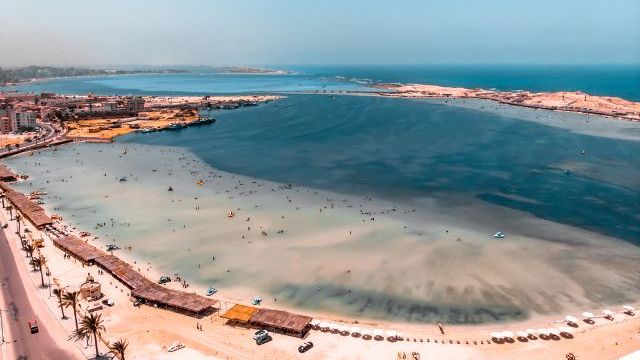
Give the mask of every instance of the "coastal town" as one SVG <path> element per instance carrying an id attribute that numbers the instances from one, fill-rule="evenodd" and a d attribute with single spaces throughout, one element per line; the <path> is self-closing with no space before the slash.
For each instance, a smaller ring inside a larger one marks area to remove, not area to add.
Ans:
<path id="1" fill-rule="evenodd" d="M 254 106 L 260 103 L 275 100 L 281 97 L 272 95 L 230 96 L 186 96 L 164 97 L 142 96 L 98 96 L 90 94 L 73 96 L 43 93 L 0 92 L 0 146 L 4 152 L 13 154 L 18 151 L 49 145 L 54 141 L 61 142 L 75 141 L 108 142 L 117 136 L 133 132 L 141 132 L 145 133 L 166 130 L 175 130 L 192 126 L 211 124 L 216 119 L 203 114 L 203 110 L 224 110 L 247 106 Z"/>

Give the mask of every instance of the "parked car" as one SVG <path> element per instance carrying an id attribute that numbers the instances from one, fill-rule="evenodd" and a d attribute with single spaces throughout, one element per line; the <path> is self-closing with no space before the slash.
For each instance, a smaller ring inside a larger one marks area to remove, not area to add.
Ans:
<path id="1" fill-rule="evenodd" d="M 39 330 L 37 320 L 34 319 L 34 320 L 29 321 L 28 323 L 30 330 L 31 334 L 34 334 L 39 332 Z"/>
<path id="2" fill-rule="evenodd" d="M 256 343 L 257 345 L 261 345 L 268 342 L 272 340 L 272 337 L 270 335 L 266 335 L 266 336 L 256 339 Z"/>
<path id="3" fill-rule="evenodd" d="M 305 343 L 301 345 L 298 347 L 298 351 L 301 353 L 304 353 L 311 349 L 313 347 L 313 343 L 311 342 L 305 342 Z"/>
<path id="4" fill-rule="evenodd" d="M 262 337 L 268 336 L 269 335 L 267 331 L 265 330 L 259 330 L 254 333 L 253 339 L 256 340 Z"/>
<path id="5" fill-rule="evenodd" d="M 104 299 L 102 302 L 102 304 L 109 306 L 110 306 L 110 307 L 115 305 L 114 301 L 110 299 Z"/>
<path id="6" fill-rule="evenodd" d="M 167 276 L 161 276 L 158 282 L 160 284 L 162 284 L 166 283 L 171 282 L 171 278 Z"/>

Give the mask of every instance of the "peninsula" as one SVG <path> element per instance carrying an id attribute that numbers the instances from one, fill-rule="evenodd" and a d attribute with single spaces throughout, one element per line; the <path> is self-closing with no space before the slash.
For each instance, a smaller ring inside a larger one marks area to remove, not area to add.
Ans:
<path id="1" fill-rule="evenodd" d="M 609 96 L 594 96 L 579 91 L 547 92 L 513 91 L 503 91 L 479 89 L 472 89 L 457 87 L 448 87 L 424 84 L 378 84 L 373 87 L 387 90 L 378 92 L 378 95 L 390 97 L 415 98 L 473 98 L 490 100 L 510 105 L 550 110 L 581 113 L 606 116 L 635 121 L 640 121 L 640 103 Z"/>

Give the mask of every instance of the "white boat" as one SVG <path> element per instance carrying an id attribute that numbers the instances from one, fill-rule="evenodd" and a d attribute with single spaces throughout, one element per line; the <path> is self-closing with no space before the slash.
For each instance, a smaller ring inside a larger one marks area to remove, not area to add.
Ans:
<path id="1" fill-rule="evenodd" d="M 495 233 L 493 236 L 494 238 L 501 239 L 505 237 L 505 234 L 504 233 L 499 231 L 500 232 Z"/>
<path id="2" fill-rule="evenodd" d="M 176 341 L 168 348 L 168 352 L 173 352 L 181 349 L 185 347 L 181 342 L 177 341 Z"/>
<path id="3" fill-rule="evenodd" d="M 251 302 L 253 306 L 254 305 L 259 305 L 261 303 L 262 299 L 260 296 L 257 296 L 253 298 Z"/>

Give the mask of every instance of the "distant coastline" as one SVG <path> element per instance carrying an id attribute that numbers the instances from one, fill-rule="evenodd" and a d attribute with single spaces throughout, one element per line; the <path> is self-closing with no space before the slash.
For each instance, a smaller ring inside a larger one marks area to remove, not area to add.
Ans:
<path id="1" fill-rule="evenodd" d="M 69 67 L 27 66 L 28 67 L 10 68 L 0 68 L 0 87 L 11 86 L 22 83 L 34 82 L 49 79 L 77 77 L 90 76 L 127 75 L 134 74 L 168 74 L 187 73 L 190 71 L 174 69 L 153 69 L 131 70 L 101 69 L 92 69 Z"/>

